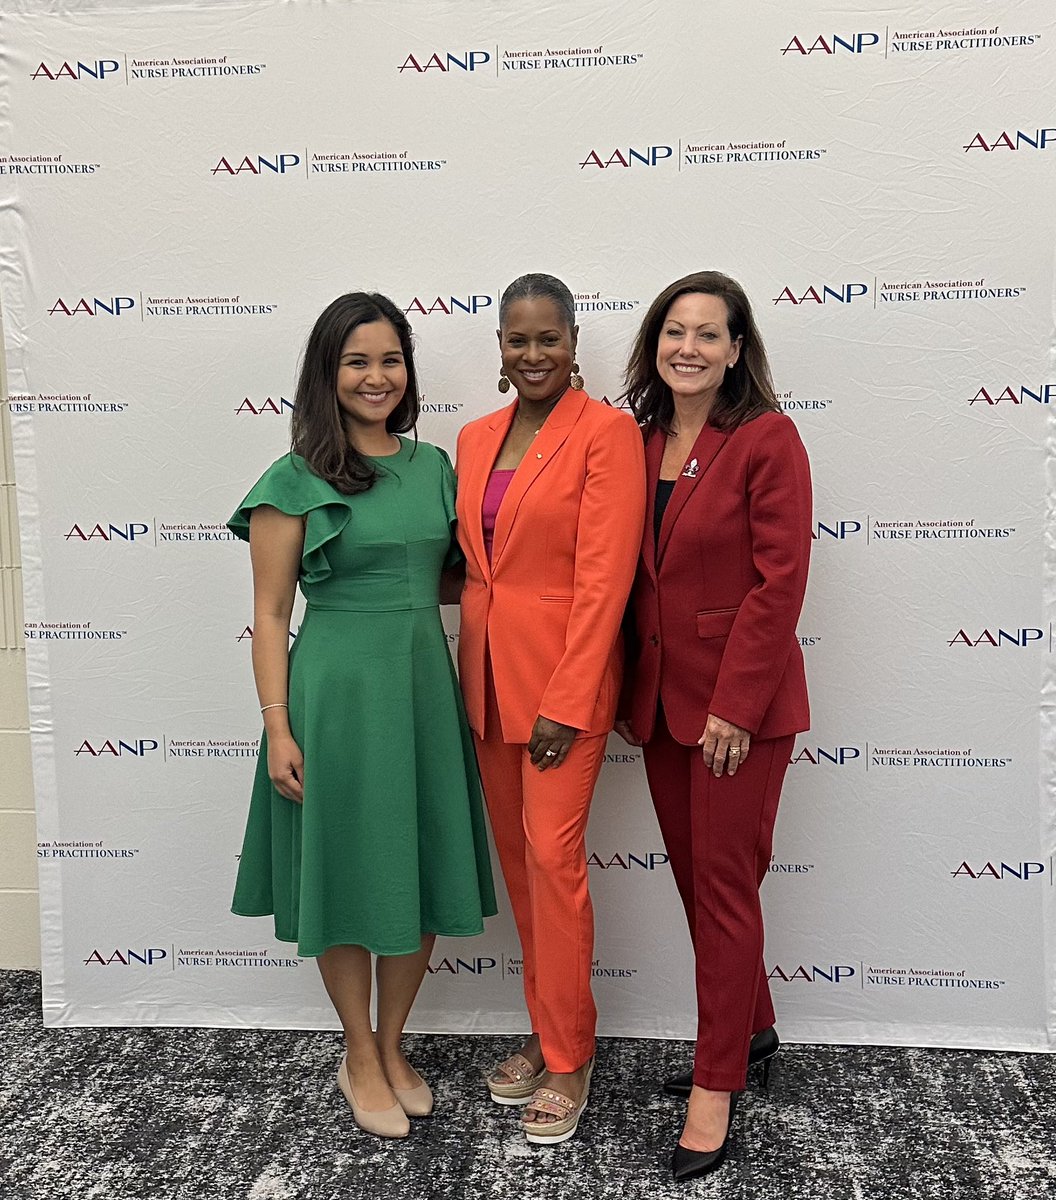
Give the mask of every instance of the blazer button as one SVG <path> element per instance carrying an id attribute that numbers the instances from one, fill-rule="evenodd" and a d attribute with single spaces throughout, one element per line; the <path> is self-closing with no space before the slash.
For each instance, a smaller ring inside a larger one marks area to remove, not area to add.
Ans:
<path id="1" fill-rule="evenodd" d="M 659 636 L 655 634 L 650 636 L 649 642 L 654 646 L 659 646 L 660 642 Z"/>

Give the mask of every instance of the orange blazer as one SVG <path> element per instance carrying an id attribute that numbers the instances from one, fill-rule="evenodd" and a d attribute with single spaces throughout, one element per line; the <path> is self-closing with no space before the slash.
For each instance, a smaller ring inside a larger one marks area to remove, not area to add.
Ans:
<path id="1" fill-rule="evenodd" d="M 642 434 L 631 415 L 589 398 L 584 391 L 569 389 L 554 407 L 513 476 L 498 513 L 490 565 L 483 544 L 482 505 L 487 482 L 516 411 L 516 403 L 467 425 L 459 434 L 456 465 L 458 538 L 466 559 L 466 582 L 462 597 L 459 670 L 470 725 L 480 737 L 484 732 L 486 656 L 490 659 L 504 742 L 527 743 L 539 714 L 593 736 L 612 729 L 622 675 L 621 621 L 632 583 L 645 521 L 645 466 Z"/>

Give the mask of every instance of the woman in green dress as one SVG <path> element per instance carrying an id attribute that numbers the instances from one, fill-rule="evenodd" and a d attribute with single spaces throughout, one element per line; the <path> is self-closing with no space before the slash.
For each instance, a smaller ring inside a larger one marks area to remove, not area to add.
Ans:
<path id="1" fill-rule="evenodd" d="M 496 910 L 475 758 L 438 608 L 441 573 L 456 562 L 453 470 L 443 449 L 397 436 L 415 428 L 419 402 L 409 323 L 393 302 L 378 294 L 353 293 L 337 298 L 319 317 L 307 341 L 296 392 L 291 451 L 266 470 L 228 523 L 250 545 L 254 592 L 253 666 L 264 728 L 232 909 L 244 916 L 274 915 L 276 938 L 297 943 L 300 955 L 314 956 L 346 1035 L 338 1082 L 360 1127 L 379 1136 L 406 1137 L 410 1116 L 429 1115 L 433 1094 L 401 1053 L 401 1033 L 425 972 L 435 937 L 477 935 Z M 297 585 L 306 597 L 305 615 L 291 647 L 288 633 Z M 372 954 L 376 956 L 377 1030 L 371 1026 Z"/>

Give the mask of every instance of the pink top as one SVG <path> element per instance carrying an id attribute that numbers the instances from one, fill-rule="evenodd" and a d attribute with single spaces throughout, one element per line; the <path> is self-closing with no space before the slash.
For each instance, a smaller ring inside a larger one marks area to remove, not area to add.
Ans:
<path id="1" fill-rule="evenodd" d="M 491 471 L 485 491 L 482 506 L 482 525 L 485 548 L 489 564 L 491 563 L 495 527 L 498 512 L 507 489 L 515 473 L 515 469 L 499 469 Z"/>

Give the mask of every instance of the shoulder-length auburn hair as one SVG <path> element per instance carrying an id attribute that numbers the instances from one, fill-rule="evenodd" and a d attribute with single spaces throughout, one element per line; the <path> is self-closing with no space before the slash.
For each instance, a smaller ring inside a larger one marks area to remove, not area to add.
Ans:
<path id="1" fill-rule="evenodd" d="M 680 295 L 695 293 L 717 296 L 725 302 L 730 340 L 743 339 L 737 363 L 726 372 L 707 423 L 721 430 L 731 430 L 765 412 L 779 410 L 767 355 L 746 294 L 735 280 L 717 271 L 701 271 L 685 276 L 666 287 L 654 300 L 644 318 L 632 349 L 624 379 L 626 389 L 622 396 L 641 425 L 671 434 L 674 406 L 670 390 L 659 376 L 656 363 L 660 333 L 670 307 Z"/>
<path id="2" fill-rule="evenodd" d="M 341 355 L 347 339 L 359 325 L 382 321 L 390 323 L 397 333 L 406 366 L 407 384 L 403 397 L 385 422 L 389 433 L 414 431 L 419 414 L 420 400 L 410 324 L 402 311 L 386 296 L 375 293 L 353 292 L 338 297 L 320 314 L 306 342 L 297 383 L 291 426 L 291 450 L 303 458 L 310 470 L 344 494 L 356 494 L 371 488 L 378 477 L 376 467 L 350 445 L 337 399 L 336 384 Z"/>

